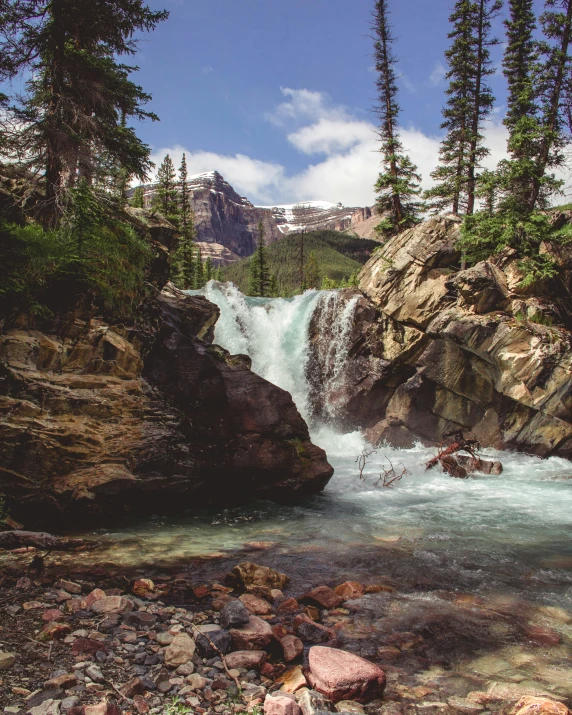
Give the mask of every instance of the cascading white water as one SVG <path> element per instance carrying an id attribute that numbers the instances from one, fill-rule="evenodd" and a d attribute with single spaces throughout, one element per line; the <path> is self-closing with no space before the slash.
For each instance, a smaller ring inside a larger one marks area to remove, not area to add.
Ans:
<path id="1" fill-rule="evenodd" d="M 508 679 L 510 687 L 528 682 L 536 689 L 552 689 L 560 695 L 568 693 L 563 666 L 572 656 L 572 649 L 563 642 L 554 648 L 515 644 L 520 636 L 509 629 L 512 620 L 528 620 L 535 607 L 541 625 L 562 630 L 566 639 L 572 635 L 566 611 L 572 611 L 572 464 L 561 458 L 542 459 L 522 454 L 487 452 L 504 463 L 503 475 L 475 475 L 465 480 L 453 479 L 437 468 L 426 472 L 424 464 L 434 451 L 420 445 L 404 451 L 381 445 L 369 455 L 360 481 L 356 459 L 366 444 L 358 432 L 342 436 L 327 424 L 312 424 L 312 440 L 324 447 L 336 473 L 323 493 L 291 506 L 257 502 L 234 508 L 149 520 L 102 538 L 108 541 L 105 563 L 136 565 L 145 574 L 145 568 L 192 564 L 191 578 L 207 583 L 217 580 L 241 559 L 275 567 L 291 576 L 290 592 L 295 596 L 320 583 L 336 584 L 348 579 L 376 585 L 389 576 L 398 587 L 395 593 L 384 592 L 352 601 L 343 619 L 344 647 L 374 658 L 385 634 L 420 632 L 425 645 L 453 663 L 454 695 L 466 674 L 467 691 L 487 686 L 475 685 L 475 673 L 492 673 L 495 681 Z M 321 386 L 335 396 L 347 356 L 355 304 L 333 292 L 309 291 L 290 300 L 247 298 L 232 286 L 209 283 L 202 293 L 222 310 L 215 332 L 215 341 L 233 353 L 249 354 L 256 372 L 290 392 L 303 415 L 311 416 L 307 370 L 313 349 L 320 343 Z M 388 490 L 379 483 L 381 465 L 389 466 L 389 460 L 398 469 L 408 472 Z M 444 678 L 447 671 L 432 665 L 423 684 Z M 336 414 L 335 398 L 326 402 L 325 419 Z M 459 644 L 461 657 L 455 660 L 455 644 Z M 557 620 L 544 620 L 552 613 Z"/>
<path id="2" fill-rule="evenodd" d="M 252 369 L 259 375 L 289 392 L 302 415 L 309 424 L 313 440 L 329 453 L 359 454 L 363 447 L 363 439 L 359 433 L 341 434 L 325 422 L 315 423 L 309 401 L 308 362 L 310 355 L 309 332 L 311 320 L 317 309 L 321 308 L 321 320 L 328 321 L 335 315 L 332 325 L 318 325 L 318 341 L 327 334 L 324 365 L 326 376 L 324 387 L 326 412 L 333 417 L 337 406 L 326 398 L 338 384 L 348 353 L 353 314 L 358 298 L 351 298 L 338 313 L 339 292 L 310 290 L 291 299 L 276 298 L 272 299 L 246 297 L 232 284 L 222 284 L 212 281 L 200 292 L 220 308 L 221 314 L 215 328 L 215 342 L 234 354 L 247 354 L 252 360 Z"/>
<path id="3" fill-rule="evenodd" d="M 539 601 L 572 609 L 572 544 L 569 537 L 572 526 L 572 464 L 561 458 L 542 459 L 515 453 L 484 452 L 505 465 L 501 476 L 475 475 L 468 480 L 453 479 L 437 468 L 427 472 L 424 465 L 435 451 L 420 445 L 404 451 L 381 445 L 369 456 L 360 481 L 356 459 L 366 445 L 361 433 L 340 434 L 326 420 L 326 424 L 311 424 L 312 440 L 324 448 L 336 472 L 323 494 L 291 507 L 257 503 L 214 516 L 200 514 L 174 521 L 158 520 L 112 536 L 113 546 L 108 558 L 120 564 L 127 554 L 123 541 L 137 537 L 132 552 L 138 560 L 185 559 L 220 551 L 233 554 L 246 543 L 263 541 L 275 544 L 274 558 L 303 555 L 284 571 L 313 583 L 312 569 L 321 569 L 325 579 L 354 576 L 375 580 L 382 557 L 384 570 L 392 564 L 396 574 L 407 572 L 412 580 L 430 574 L 441 588 L 466 589 L 483 594 L 499 590 L 528 598 L 531 589 Z M 322 384 L 334 394 L 346 361 L 354 304 L 332 292 L 309 291 L 292 299 L 261 299 L 244 297 L 235 287 L 212 282 L 201 292 L 222 310 L 215 332 L 215 342 L 232 352 L 250 355 L 255 372 L 290 392 L 304 417 L 311 415 L 307 369 L 310 352 L 309 330 L 314 316 L 314 341 L 326 340 L 320 363 L 327 373 Z M 408 473 L 388 490 L 379 483 L 381 467 L 391 462 L 400 471 L 405 467 Z M 395 561 L 388 560 L 386 548 L 395 549 Z M 335 414 L 335 400 L 326 411 Z"/>

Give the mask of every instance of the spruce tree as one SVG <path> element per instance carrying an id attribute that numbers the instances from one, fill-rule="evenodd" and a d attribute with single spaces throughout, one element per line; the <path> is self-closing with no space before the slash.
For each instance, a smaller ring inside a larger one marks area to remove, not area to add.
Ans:
<path id="1" fill-rule="evenodd" d="M 179 170 L 178 195 L 179 202 L 178 209 L 178 219 L 180 234 L 178 247 L 173 257 L 174 272 L 173 272 L 176 285 L 185 289 L 192 289 L 197 288 L 196 283 L 196 264 L 195 257 L 196 249 L 195 245 L 196 233 L 194 222 L 194 215 L 190 203 L 188 192 L 188 177 L 185 153 Z"/>
<path id="2" fill-rule="evenodd" d="M 260 221 L 258 227 L 257 248 L 250 261 L 249 286 L 248 294 L 257 297 L 266 297 L 270 295 L 271 279 L 266 253 L 266 246 L 262 221 Z"/>
<path id="3" fill-rule="evenodd" d="M 449 207 L 453 214 L 463 213 L 472 214 L 475 206 L 477 176 L 476 171 L 481 161 L 490 152 L 483 146 L 482 123 L 493 109 L 494 99 L 486 78 L 494 73 L 490 57 L 490 47 L 499 43 L 497 39 L 491 38 L 491 21 L 499 12 L 501 4 L 498 0 L 458 0 L 449 19 L 454 27 L 447 37 L 453 42 L 445 54 L 449 68 L 445 78 L 450 81 L 446 93 L 448 98 L 443 111 L 444 120 L 440 127 L 447 132 L 440 146 L 440 164 L 431 175 L 438 183 L 424 194 L 431 208 L 439 212 Z"/>
<path id="4" fill-rule="evenodd" d="M 313 252 L 310 252 L 305 267 L 305 272 L 306 284 L 307 288 L 314 289 L 319 287 L 320 283 L 320 273 L 318 263 L 315 256 Z"/>
<path id="5" fill-rule="evenodd" d="M 214 278 L 214 274 L 215 268 L 211 257 L 208 256 L 204 264 L 204 275 L 205 283 L 207 283 Z"/>
<path id="6" fill-rule="evenodd" d="M 130 203 L 133 208 L 144 208 L 144 192 L 142 187 L 138 185 L 134 190 Z"/>
<path id="7" fill-rule="evenodd" d="M 379 135 L 381 143 L 382 168 L 375 186 L 377 195 L 376 206 L 378 213 L 384 217 L 377 230 L 387 233 L 398 232 L 418 222 L 418 214 L 423 206 L 418 198 L 420 194 L 420 177 L 415 166 L 404 152 L 398 130 L 398 119 L 400 108 L 397 99 L 397 80 L 395 71 L 396 59 L 391 48 L 395 41 L 391 33 L 391 27 L 388 21 L 388 9 L 387 0 L 377 0 L 375 6 L 373 28 L 375 35 L 375 60 L 378 76 L 376 84 L 379 100 L 377 111 L 380 122 Z"/>
<path id="8" fill-rule="evenodd" d="M 156 191 L 153 203 L 154 208 L 160 212 L 169 221 L 178 226 L 179 215 L 178 194 L 176 182 L 176 173 L 173 163 L 169 154 L 167 154 L 160 166 L 157 173 Z"/>
<path id="9" fill-rule="evenodd" d="M 195 289 L 199 289 L 205 286 L 205 277 L 204 266 L 201 252 L 200 248 L 197 248 L 195 262 L 195 266 L 194 273 L 195 271 L 194 285 Z"/>
<path id="10" fill-rule="evenodd" d="M 151 97 L 128 78 L 135 68 L 118 62 L 119 57 L 136 53 L 138 40 L 133 37 L 140 31 L 150 31 L 169 14 L 165 12 L 155 12 L 139 0 L 5 0 L 0 13 L 0 82 L 24 74 L 29 76 L 24 97 L 11 109 L 11 115 L 22 129 L 11 138 L 14 157 L 25 157 L 25 162 L 31 169 L 44 171 L 46 189 L 42 209 L 42 218 L 46 226 L 57 226 L 65 210 L 70 191 L 82 180 L 93 186 L 106 185 L 118 171 L 144 179 L 151 166 L 149 149 L 123 120 L 157 117 L 142 108 Z"/>

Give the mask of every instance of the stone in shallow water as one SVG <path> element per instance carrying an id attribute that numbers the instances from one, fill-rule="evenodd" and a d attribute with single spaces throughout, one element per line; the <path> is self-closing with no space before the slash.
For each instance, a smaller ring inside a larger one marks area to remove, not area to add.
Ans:
<path id="1" fill-rule="evenodd" d="M 342 650 L 320 646 L 315 646 L 310 649 L 309 656 L 309 681 L 313 687 L 334 702 L 345 700 L 353 700 L 366 703 L 382 695 L 386 680 L 384 672 L 377 666 L 364 659 Z"/>

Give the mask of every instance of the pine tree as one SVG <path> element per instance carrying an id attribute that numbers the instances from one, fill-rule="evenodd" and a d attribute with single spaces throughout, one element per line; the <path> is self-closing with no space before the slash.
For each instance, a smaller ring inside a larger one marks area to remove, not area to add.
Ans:
<path id="1" fill-rule="evenodd" d="M 483 145 L 482 124 L 493 108 L 494 98 L 486 78 L 494 73 L 490 57 L 490 47 L 499 43 L 491 37 L 491 22 L 500 10 L 501 4 L 498 0 L 458 0 L 449 19 L 454 26 L 448 37 L 453 41 L 445 54 L 449 67 L 446 77 L 450 84 L 446 93 L 448 97 L 443 113 L 444 121 L 440 126 L 447 131 L 440 148 L 440 164 L 431 175 L 438 183 L 424 194 L 431 207 L 438 212 L 450 206 L 451 212 L 473 214 L 477 187 L 476 170 L 482 160 L 489 152 Z"/>
<path id="2" fill-rule="evenodd" d="M 5 0 L 0 15 L 0 82 L 24 74 L 29 76 L 24 97 L 12 110 L 12 118 L 21 125 L 21 131 L 12 138 L 11 150 L 15 156 L 23 157 L 30 168 L 43 170 L 46 188 L 42 217 L 46 226 L 57 226 L 65 210 L 70 191 L 81 179 L 94 186 L 106 185 L 119 170 L 143 180 L 151 166 L 149 149 L 123 121 L 133 117 L 157 119 L 155 115 L 144 111 L 142 107 L 151 97 L 128 78 L 135 68 L 118 62 L 119 56 L 135 54 L 137 47 L 136 33 L 143 30 L 150 31 L 169 14 L 165 12 L 154 12 L 140 0 L 83 0 Z"/>
<path id="3" fill-rule="evenodd" d="M 204 271 L 205 283 L 207 283 L 214 278 L 214 265 L 211 257 L 209 255 L 205 262 L 204 267 Z"/>
<path id="4" fill-rule="evenodd" d="M 179 226 L 182 234 L 195 237 L 194 217 L 189 197 L 188 178 L 188 173 L 185 153 L 183 153 L 182 161 L 179 171 L 179 181 L 178 185 L 179 191 Z"/>
<path id="5" fill-rule="evenodd" d="M 250 261 L 249 289 L 247 294 L 257 297 L 266 297 L 270 295 L 270 287 L 271 280 L 266 253 L 266 246 L 262 221 L 260 221 L 258 227 L 257 248 Z"/>
<path id="6" fill-rule="evenodd" d="M 205 277 L 204 266 L 203 262 L 200 248 L 198 248 L 196 252 L 195 267 L 195 276 L 194 285 L 195 289 L 199 289 L 205 286 Z"/>
<path id="7" fill-rule="evenodd" d="M 381 142 L 382 164 L 383 168 L 374 187 L 377 194 L 376 207 L 379 214 L 387 217 L 378 225 L 378 230 L 387 233 L 400 231 L 418 222 L 418 215 L 423 205 L 418 199 L 420 192 L 420 177 L 415 166 L 404 152 L 397 126 L 400 109 L 397 99 L 397 82 L 395 70 L 396 59 L 392 51 L 394 40 L 388 20 L 387 0 L 377 0 L 374 13 L 375 53 L 376 68 L 378 75 L 376 84 L 379 97 L 377 110 L 380 121 L 379 137 Z"/>
<path id="8" fill-rule="evenodd" d="M 157 173 L 156 192 L 153 202 L 153 206 L 169 221 L 178 226 L 180 213 L 178 203 L 178 194 L 176 182 L 176 173 L 173 163 L 169 154 L 167 154 L 160 166 Z"/>
<path id="9" fill-rule="evenodd" d="M 196 281 L 197 268 L 195 258 L 196 248 L 195 244 L 196 236 L 196 231 L 194 223 L 194 215 L 190 204 L 188 192 L 188 177 L 185 153 L 179 170 L 178 195 L 179 202 L 178 209 L 178 219 L 180 234 L 179 245 L 173 257 L 175 283 L 179 287 L 186 289 L 192 289 L 197 288 Z"/>
<path id="10" fill-rule="evenodd" d="M 140 185 L 134 189 L 134 192 L 131 199 L 130 204 L 133 208 L 144 208 L 144 192 L 142 187 Z"/>
<path id="11" fill-rule="evenodd" d="M 315 256 L 313 252 L 310 252 L 305 267 L 305 275 L 307 288 L 314 289 L 319 287 L 320 283 L 320 273 L 318 263 Z"/>

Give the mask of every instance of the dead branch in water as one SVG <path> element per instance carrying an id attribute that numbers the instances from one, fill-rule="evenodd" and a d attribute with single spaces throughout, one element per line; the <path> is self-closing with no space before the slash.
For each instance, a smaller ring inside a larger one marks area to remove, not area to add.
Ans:
<path id="1" fill-rule="evenodd" d="M 402 469 L 400 473 L 396 471 L 389 457 L 386 457 L 390 465 L 390 469 L 386 469 L 382 464 L 379 480 L 382 487 L 389 487 L 396 482 L 401 480 L 404 476 L 412 474 L 403 464 L 399 465 Z"/>
<path id="2" fill-rule="evenodd" d="M 359 473 L 359 479 L 363 482 L 365 481 L 365 477 L 363 476 L 363 472 L 365 467 L 368 463 L 366 459 L 377 452 L 373 450 L 364 449 L 360 455 L 355 460 L 358 465 Z"/>

